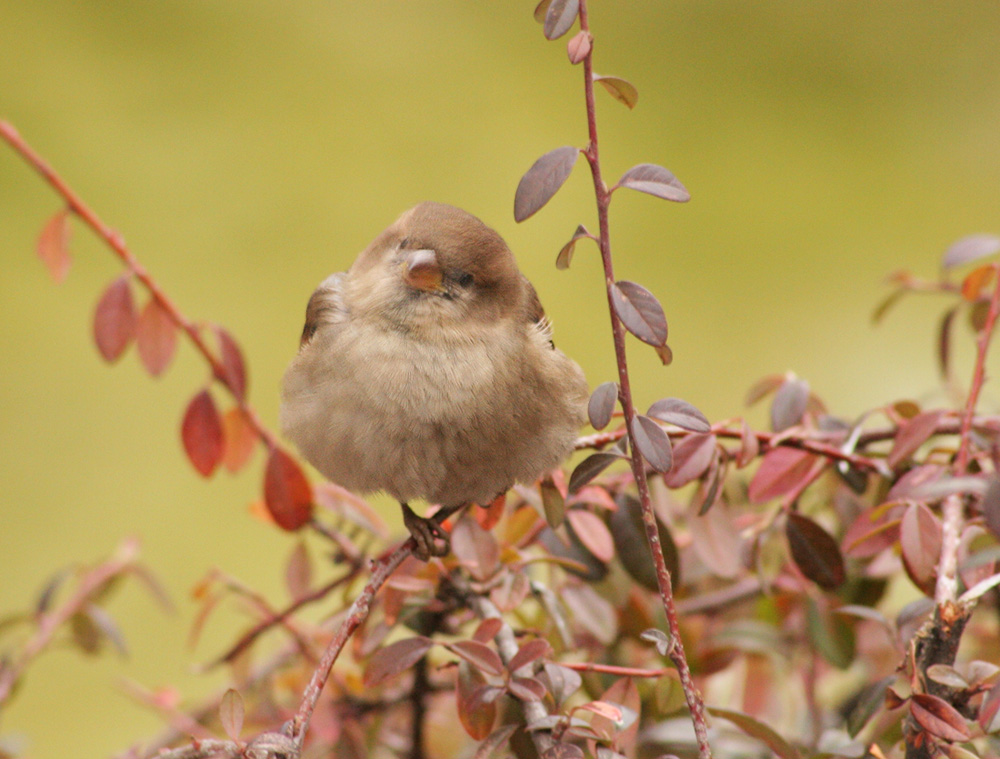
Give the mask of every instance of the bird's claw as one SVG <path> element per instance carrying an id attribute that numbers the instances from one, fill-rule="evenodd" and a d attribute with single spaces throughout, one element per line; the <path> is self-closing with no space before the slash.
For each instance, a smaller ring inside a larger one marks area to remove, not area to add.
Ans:
<path id="1" fill-rule="evenodd" d="M 447 555 L 450 549 L 449 534 L 439 523 L 431 519 L 420 517 L 405 503 L 401 503 L 404 524 L 415 542 L 414 555 L 422 561 L 426 561 L 433 556 L 439 557 Z"/>

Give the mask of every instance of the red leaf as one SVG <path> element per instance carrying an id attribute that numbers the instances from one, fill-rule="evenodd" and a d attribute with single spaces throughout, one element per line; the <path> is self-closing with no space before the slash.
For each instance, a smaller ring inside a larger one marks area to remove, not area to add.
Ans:
<path id="1" fill-rule="evenodd" d="M 42 230 L 37 243 L 37 254 L 44 264 L 55 282 L 60 283 L 64 281 L 70 269 L 71 259 L 68 248 L 69 236 L 68 209 L 63 209 L 51 217 Z"/>
<path id="2" fill-rule="evenodd" d="M 745 399 L 745 405 L 751 406 L 769 394 L 775 391 L 787 380 L 785 375 L 776 374 L 774 375 L 768 375 L 757 381 L 749 390 Z"/>
<path id="3" fill-rule="evenodd" d="M 451 534 L 451 548 L 457 558 L 477 580 L 484 581 L 495 573 L 499 564 L 500 550 L 496 538 L 488 531 L 483 529 L 473 517 L 467 513 L 455 524 Z"/>
<path id="4" fill-rule="evenodd" d="M 468 734 L 475 740 L 483 740 L 491 733 L 496 717 L 497 706 L 493 691 L 482 672 L 463 661 L 459 663 L 456 685 L 456 700 L 459 719 Z"/>
<path id="5" fill-rule="evenodd" d="M 633 443 L 648 463 L 657 471 L 663 473 L 669 472 L 672 465 L 672 454 L 670 440 L 666 433 L 657 423 L 645 416 L 637 415 L 632 423 L 631 436 Z"/>
<path id="6" fill-rule="evenodd" d="M 1000 251 L 1000 238 L 992 235 L 979 234 L 965 237 L 952 244 L 944 254 L 942 262 L 944 269 L 952 268 L 991 255 Z"/>
<path id="7" fill-rule="evenodd" d="M 365 687 L 374 687 L 410 668 L 426 654 L 433 644 L 431 639 L 421 636 L 417 636 L 395 642 L 376 651 L 370 658 L 364 674 L 363 680 Z"/>
<path id="8" fill-rule="evenodd" d="M 578 14 L 579 8 L 579 0 L 552 0 L 548 7 L 544 22 L 543 29 L 544 36 L 549 40 L 554 40 L 566 34 L 572 26 Z"/>
<path id="9" fill-rule="evenodd" d="M 311 487 L 300 467 L 291 456 L 279 448 L 275 448 L 270 455 L 265 472 L 264 491 L 265 503 L 271 516 L 280 528 L 290 531 L 297 530 L 309 521 L 312 511 L 313 500 Z"/>
<path id="10" fill-rule="evenodd" d="M 499 521 L 505 512 L 506 504 L 506 493 L 499 495 L 492 503 L 474 510 L 473 515 L 478 524 L 485 530 L 491 530 Z"/>
<path id="11" fill-rule="evenodd" d="M 935 736 L 948 741 L 961 742 L 970 740 L 971 736 L 965 720 L 955 708 L 941 698 L 928 694 L 919 693 L 911 695 L 910 704 L 910 711 L 915 721 L 919 723 L 925 730 Z"/>
<path id="12" fill-rule="evenodd" d="M 898 431 L 892 448 L 887 458 L 887 462 L 890 467 L 895 468 L 906 460 L 919 449 L 921 445 L 929 439 L 936 429 L 939 422 L 945 412 L 941 410 L 922 412 L 906 422 Z"/>
<path id="13" fill-rule="evenodd" d="M 183 417 L 181 435 L 184 448 L 191 463 L 199 473 L 206 477 L 210 476 L 221 461 L 224 442 L 221 419 L 211 396 L 207 390 L 203 390 L 190 401 Z"/>
<path id="14" fill-rule="evenodd" d="M 678 398 L 666 398 L 654 402 L 647 411 L 646 415 L 694 432 L 707 432 L 712 428 L 704 414 L 691 404 Z"/>
<path id="15" fill-rule="evenodd" d="M 824 589 L 833 590 L 841 585 L 845 578 L 845 569 L 843 559 L 835 539 L 814 521 L 796 512 L 789 512 L 786 524 L 786 534 L 794 561 L 804 575 Z"/>
<path id="16" fill-rule="evenodd" d="M 692 434 L 680 441 L 673 449 L 673 466 L 669 472 L 664 478 L 664 483 L 671 488 L 678 488 L 702 476 L 711 464 L 716 452 L 716 437 L 711 434 Z"/>
<path id="17" fill-rule="evenodd" d="M 588 405 L 588 415 L 591 426 L 595 429 L 600 430 L 607 426 L 611 419 L 618 399 L 618 385 L 614 382 L 604 382 L 596 388 L 590 398 Z"/>
<path id="18" fill-rule="evenodd" d="M 942 545 L 942 525 L 930 510 L 924 503 L 912 503 L 903 515 L 900 527 L 900 542 L 904 564 L 907 571 L 914 583 L 924 591 L 929 593 L 936 574 L 936 568 Z"/>
<path id="19" fill-rule="evenodd" d="M 447 648 L 470 663 L 476 668 L 488 674 L 499 675 L 503 672 L 503 664 L 498 654 L 491 648 L 482 643 L 472 640 L 462 640 L 447 644 Z"/>
<path id="20" fill-rule="evenodd" d="M 771 408 L 772 430 L 779 432 L 800 423 L 806 410 L 809 398 L 809 384 L 801 378 L 789 377 L 778 389 L 773 400 Z"/>
<path id="21" fill-rule="evenodd" d="M 224 415 L 222 420 L 225 444 L 223 458 L 223 464 L 229 472 L 234 473 L 241 469 L 247 462 L 252 454 L 258 438 L 258 433 L 251 425 L 242 410 L 238 407 L 232 407 Z"/>
<path id="22" fill-rule="evenodd" d="M 524 221 L 543 207 L 559 189 L 569 176 L 576 161 L 579 150 L 571 145 L 550 151 L 538 159 L 524 175 L 521 179 L 515 192 L 514 216 L 516 222 Z"/>
<path id="23" fill-rule="evenodd" d="M 793 448 L 781 446 L 773 449 L 765 455 L 749 486 L 749 498 L 751 503 L 761 503 L 771 499 L 785 495 L 799 487 L 811 471 L 817 458 L 814 454 Z"/>
<path id="24" fill-rule="evenodd" d="M 171 316 L 155 297 L 151 297 L 142 311 L 137 324 L 136 342 L 140 360 L 148 372 L 155 377 L 160 375 L 169 365 L 176 351 L 177 339 L 177 327 Z"/>
<path id="25" fill-rule="evenodd" d="M 620 281 L 612 285 L 612 300 L 616 314 L 628 331 L 644 342 L 654 346 L 661 346 L 666 344 L 668 333 L 666 318 L 661 305 L 653 294 L 642 286 L 630 281 Z"/>
<path id="26" fill-rule="evenodd" d="M 543 657 L 551 656 L 552 649 L 549 643 L 543 639 L 537 638 L 526 642 L 519 648 L 518 652 L 510 661 L 508 665 L 508 670 L 513 673 L 517 671 L 521 668 Z"/>
<path id="27" fill-rule="evenodd" d="M 690 194 L 680 182 L 669 170 L 655 164 L 643 163 L 630 169 L 619 179 L 618 186 L 628 188 L 664 199 L 677 202 L 685 202 L 690 200 Z"/>
<path id="28" fill-rule="evenodd" d="M 545 686 L 538 680 L 533 677 L 513 677 L 507 682 L 507 687 L 510 693 L 520 700 L 526 702 L 542 701 L 546 693 Z"/>
<path id="29" fill-rule="evenodd" d="M 519 727 L 516 723 L 502 726 L 493 732 L 477 747 L 475 755 L 473 759 L 494 759 L 507 744 L 510 738 Z"/>
<path id="30" fill-rule="evenodd" d="M 495 637 L 503 626 L 503 620 L 498 617 L 490 617 L 483 620 L 479 625 L 473 635 L 473 640 L 484 644 Z"/>
<path id="31" fill-rule="evenodd" d="M 233 393 L 236 398 L 242 400 L 246 390 L 246 374 L 245 363 L 239 346 L 229 333 L 219 325 L 214 327 L 219 342 L 221 361 L 224 369 L 223 376 L 219 377 Z"/>
<path id="32" fill-rule="evenodd" d="M 606 563 L 614 557 L 614 542 L 611 534 L 603 520 L 592 512 L 582 509 L 570 509 L 566 514 L 566 518 L 575 535 L 586 548 L 599 560 Z"/>
<path id="33" fill-rule="evenodd" d="M 511 572 L 506 574 L 501 583 L 490 590 L 489 597 L 500 612 L 508 612 L 518 608 L 526 598 L 530 589 L 530 583 L 527 575 L 522 572 Z"/>
<path id="34" fill-rule="evenodd" d="M 95 309 L 93 331 L 98 350 L 106 361 L 113 362 L 117 360 L 135 336 L 137 317 L 129 283 L 129 275 L 125 274 L 114 280 L 103 293 Z"/>

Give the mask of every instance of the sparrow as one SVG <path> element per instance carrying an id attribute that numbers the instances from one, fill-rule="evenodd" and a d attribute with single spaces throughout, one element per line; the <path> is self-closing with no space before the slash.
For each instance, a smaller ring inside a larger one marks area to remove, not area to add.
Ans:
<path id="1" fill-rule="evenodd" d="M 425 201 L 402 214 L 359 255 L 350 268 L 324 279 L 309 299 L 299 350 L 283 377 L 281 430 L 320 473 L 359 495 L 382 491 L 400 502 L 405 524 L 417 543 L 413 553 L 424 560 L 447 553 L 447 535 L 436 520 L 419 518 L 408 504 L 418 498 L 441 506 L 445 515 L 470 503 L 488 505 L 517 482 L 532 484 L 541 474 L 560 465 L 572 450 L 577 432 L 585 420 L 588 388 L 581 368 L 553 345 L 551 327 L 536 293 L 500 235 L 470 213 L 449 205 Z"/>

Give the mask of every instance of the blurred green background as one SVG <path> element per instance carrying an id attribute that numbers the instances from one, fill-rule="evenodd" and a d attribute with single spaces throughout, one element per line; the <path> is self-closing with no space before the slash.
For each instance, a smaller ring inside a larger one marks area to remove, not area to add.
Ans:
<path id="1" fill-rule="evenodd" d="M 568 65 L 564 40 L 548 43 L 531 17 L 533 1 L 419 0 L 371 3 L 335 0 L 0 1 L 0 112 L 115 229 L 190 317 L 223 323 L 240 339 L 250 364 L 252 401 L 269 424 L 276 424 L 280 375 L 295 350 L 306 298 L 327 273 L 343 268 L 398 213 L 423 198 L 456 203 L 484 219 L 507 238 L 554 320 L 558 345 L 582 364 L 592 385 L 615 378 L 601 278 L 594 247 L 581 244 L 570 272 L 555 271 L 554 256 L 579 222 L 596 229 L 585 163 L 544 211 L 520 226 L 512 222 L 512 198 L 519 176 L 547 149 L 586 142 L 580 68 Z M 943 302 L 906 301 L 876 330 L 868 323 L 886 272 L 903 267 L 933 277 L 941 251 L 964 234 L 999 231 L 997 194 L 1000 177 L 1000 9 L 995 2 L 593 1 L 596 71 L 631 79 L 641 94 L 634 112 L 598 92 L 603 161 L 610 181 L 640 161 L 665 164 L 686 184 L 694 199 L 684 207 L 625 191 L 615 197 L 611 218 L 618 276 L 642 282 L 659 296 L 667 313 L 676 363 L 663 369 L 650 349 L 629 343 L 639 405 L 670 394 L 691 400 L 715 420 L 742 414 L 745 389 L 763 374 L 796 370 L 843 417 L 900 397 L 938 398 L 932 332 Z M 203 481 L 186 463 L 177 438 L 182 408 L 207 377 L 187 344 L 161 380 L 148 379 L 132 350 L 112 369 L 102 363 L 92 345 L 91 314 L 101 289 L 120 271 L 117 261 L 81 225 L 73 227 L 74 266 L 66 283 L 56 287 L 33 254 L 37 233 L 60 202 L 11 150 L 0 144 L 0 510 L 0 614 L 28 607 L 54 569 L 103 557 L 127 534 L 142 537 L 145 558 L 178 603 L 178 614 L 166 616 L 135 587 L 125 587 L 110 604 L 131 646 L 130 659 L 84 659 L 63 647 L 37 661 L 2 724 L 4 735 L 20 735 L 29 756 L 108 755 L 157 731 L 160 723 L 117 691 L 121 677 L 203 694 L 222 680 L 192 673 L 234 636 L 235 614 L 210 623 L 207 640 L 192 653 L 184 643 L 195 609 L 189 589 L 212 566 L 222 567 L 283 603 L 282 568 L 295 540 L 247 516 L 260 481 L 260 453 L 244 475 Z"/>

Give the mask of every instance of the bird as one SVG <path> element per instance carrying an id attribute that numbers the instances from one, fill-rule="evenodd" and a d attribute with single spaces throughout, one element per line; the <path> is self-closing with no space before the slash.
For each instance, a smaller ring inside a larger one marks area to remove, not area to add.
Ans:
<path id="1" fill-rule="evenodd" d="M 440 518 L 470 504 L 488 505 L 518 482 L 530 484 L 562 463 L 573 450 L 577 432 L 586 419 L 588 386 L 580 366 L 554 346 L 551 327 L 537 294 L 500 235 L 474 215 L 448 204 L 425 201 L 404 212 L 361 253 L 347 271 L 330 275 L 309 298 L 300 345 L 282 380 L 281 430 L 320 473 L 357 494 L 385 492 L 401 503 L 404 523 L 414 539 L 414 554 L 423 560 L 448 553 L 447 535 L 439 525 Z M 436 520 L 416 516 L 409 504 L 418 498 L 442 508 Z"/>

